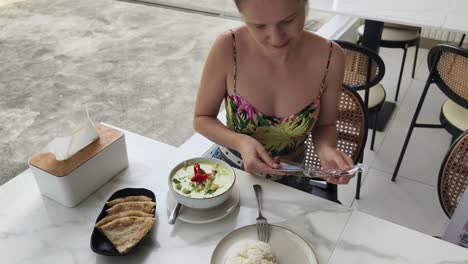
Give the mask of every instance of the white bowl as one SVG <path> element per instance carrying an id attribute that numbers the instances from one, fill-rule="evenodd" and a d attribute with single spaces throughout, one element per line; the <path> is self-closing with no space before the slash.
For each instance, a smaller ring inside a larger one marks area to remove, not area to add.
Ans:
<path id="1" fill-rule="evenodd" d="M 199 209 L 203 209 L 215 207 L 221 204 L 227 200 L 230 196 L 233 190 L 233 188 L 236 179 L 234 169 L 225 162 L 221 160 L 212 158 L 202 157 L 198 157 L 183 161 L 174 167 L 170 173 L 168 179 L 169 188 L 172 193 L 178 202 L 183 205 L 192 208 Z M 201 163 L 208 163 L 217 164 L 224 168 L 228 171 L 229 175 L 232 179 L 232 181 L 225 191 L 217 194 L 213 196 L 200 198 L 193 197 L 189 197 L 181 194 L 175 190 L 172 184 L 172 179 L 177 172 L 187 163 L 192 164 L 196 162 Z"/>

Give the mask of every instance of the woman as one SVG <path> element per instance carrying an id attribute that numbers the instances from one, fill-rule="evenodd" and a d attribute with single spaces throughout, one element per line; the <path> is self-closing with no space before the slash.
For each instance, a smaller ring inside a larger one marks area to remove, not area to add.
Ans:
<path id="1" fill-rule="evenodd" d="M 330 168 L 349 169 L 352 164 L 351 159 L 336 148 L 337 134 L 336 128 L 337 104 L 344 73 L 344 54 L 338 45 L 317 35 L 303 30 L 308 6 L 307 0 L 234 0 L 245 23 L 242 27 L 225 32 L 216 40 L 209 53 L 202 76 L 194 113 L 194 129 L 221 146 L 212 155 L 225 160 L 232 165 L 252 173 L 274 177 L 282 174 L 275 169 L 280 168 L 280 160 L 300 162 L 304 159 L 304 143 L 308 132 L 312 130 L 314 144 L 323 167 Z M 227 126 L 223 125 L 216 117 L 223 99 L 227 110 Z M 328 182 L 334 184 L 347 184 L 351 177 L 344 176 L 339 178 L 327 178 Z"/>

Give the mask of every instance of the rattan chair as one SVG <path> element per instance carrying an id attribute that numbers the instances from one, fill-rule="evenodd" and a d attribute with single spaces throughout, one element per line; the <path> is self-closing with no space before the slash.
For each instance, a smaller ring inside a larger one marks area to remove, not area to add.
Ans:
<path id="1" fill-rule="evenodd" d="M 380 46 L 386 48 L 400 48 L 404 50 L 399 76 L 395 97 L 395 101 L 398 101 L 398 97 L 403 73 L 407 54 L 407 49 L 410 47 L 416 46 L 412 72 L 412 78 L 414 78 L 417 59 L 420 41 L 421 28 L 391 23 L 384 23 L 384 27 L 382 32 L 382 36 L 380 42 Z M 364 33 L 365 25 L 361 25 L 357 30 L 358 36 L 358 43 L 360 43 Z"/>
<path id="2" fill-rule="evenodd" d="M 367 112 L 363 101 L 358 93 L 352 89 L 343 86 L 341 93 L 338 106 L 337 125 L 338 137 L 337 148 L 347 154 L 355 163 L 362 162 L 363 158 L 363 152 L 366 144 L 367 136 Z M 305 166 L 307 168 L 321 168 L 320 160 L 315 152 L 312 140 L 312 136 L 308 136 L 306 143 Z M 356 199 L 360 198 L 361 177 L 363 176 L 359 173 L 357 177 Z M 337 190 L 336 185 L 323 182 L 323 188 L 336 193 Z"/>
<path id="3" fill-rule="evenodd" d="M 453 143 L 446 155 L 440 169 L 438 184 L 438 194 L 440 203 L 442 208 L 449 218 L 452 216 L 457 206 L 460 199 L 468 185 L 468 129 Z"/>
<path id="4" fill-rule="evenodd" d="M 351 89 L 357 90 L 360 95 L 363 99 L 369 111 L 374 116 L 372 137 L 370 149 L 374 151 L 375 134 L 376 136 L 378 113 L 385 102 L 386 94 L 384 87 L 379 83 L 385 75 L 385 66 L 383 60 L 373 51 L 365 47 L 353 43 L 342 41 L 335 41 L 343 48 L 345 55 L 345 72 L 343 85 Z"/>
<path id="5" fill-rule="evenodd" d="M 413 117 L 391 180 L 395 182 L 404 155 L 414 128 L 416 127 L 431 128 L 445 128 L 448 132 L 452 134 L 452 142 L 464 131 L 468 129 L 468 50 L 458 47 L 446 45 L 438 45 L 430 50 L 428 56 L 428 65 L 430 73 Z M 443 103 L 441 110 L 440 117 L 441 124 L 427 124 L 417 123 L 417 119 L 428 91 L 429 87 L 434 82 L 449 99 Z"/>

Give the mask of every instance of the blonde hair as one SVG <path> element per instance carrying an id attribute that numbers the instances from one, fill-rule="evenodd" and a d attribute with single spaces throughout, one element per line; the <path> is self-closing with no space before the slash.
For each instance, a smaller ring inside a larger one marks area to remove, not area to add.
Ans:
<path id="1" fill-rule="evenodd" d="M 236 6 L 239 12 L 241 12 L 241 6 L 242 2 L 246 1 L 244 0 L 234 0 Z M 307 3 L 306 8 L 306 17 L 308 14 L 309 7 L 308 3 L 308 0 L 302 0 Z"/>

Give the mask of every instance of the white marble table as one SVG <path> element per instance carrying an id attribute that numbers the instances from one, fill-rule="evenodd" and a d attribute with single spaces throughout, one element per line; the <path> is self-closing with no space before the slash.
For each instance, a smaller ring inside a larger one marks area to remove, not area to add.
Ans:
<path id="1" fill-rule="evenodd" d="M 450 4 L 448 14 L 442 28 L 450 31 L 464 33 L 468 33 L 468 20 L 466 14 L 466 10 L 468 10 L 468 1 L 464 0 L 453 0 L 449 2 Z"/>
<path id="2" fill-rule="evenodd" d="M 464 33 L 468 33 L 468 25 L 465 12 L 468 8 L 468 3 L 464 0 L 394 0 L 390 1 L 386 0 L 315 0 L 310 2 L 310 7 L 312 10 L 321 11 L 358 17 L 366 19 L 366 28 L 363 38 L 363 45 L 364 45 L 378 52 L 379 47 L 378 42 L 380 39 L 383 26 L 383 22 L 388 22 L 420 27 L 431 28 Z"/>
<path id="3" fill-rule="evenodd" d="M 403 24 L 421 27 L 428 27 L 442 29 L 445 21 L 449 15 L 451 10 L 451 4 L 458 0 L 450 0 L 446 1 L 438 0 L 394 0 L 390 1 L 386 0 L 315 0 L 310 2 L 311 9 L 333 13 L 349 15 L 366 19 Z"/>
<path id="4" fill-rule="evenodd" d="M 350 209 L 270 181 L 254 177 L 241 171 L 236 171 L 238 177 L 237 183 L 241 191 L 240 207 L 224 219 L 210 224 L 190 224 L 179 221 L 173 226 L 167 224 L 167 212 L 164 199 L 168 190 L 166 178 L 171 168 L 177 163 L 191 155 L 175 148 L 129 132 L 125 131 L 129 158 L 129 168 L 114 178 L 75 208 L 66 208 L 51 200 L 40 195 L 34 179 L 29 170 L 0 187 L 0 203 L 2 207 L 0 214 L 0 258 L 3 263 L 185 263 L 209 263 L 212 252 L 221 238 L 236 228 L 254 223 L 257 213 L 252 184 L 258 183 L 262 185 L 264 190 L 264 212 L 270 222 L 290 228 L 303 236 L 312 246 L 318 257 L 319 263 L 358 263 L 438 263 L 442 260 L 458 263 L 468 260 L 468 250 L 362 213 L 354 212 Z M 143 187 L 152 190 L 156 195 L 157 203 L 157 223 L 141 247 L 136 252 L 124 257 L 107 257 L 94 254 L 90 248 L 90 238 L 95 220 L 107 198 L 115 191 L 127 187 Z"/>
<path id="5" fill-rule="evenodd" d="M 349 264 L 396 264 L 422 263 L 445 264 L 464 264 L 468 263 L 468 249 L 463 248 L 398 225 L 383 220 L 354 210 L 351 216 L 328 263 L 331 264 L 340 264 L 344 263 Z"/>

